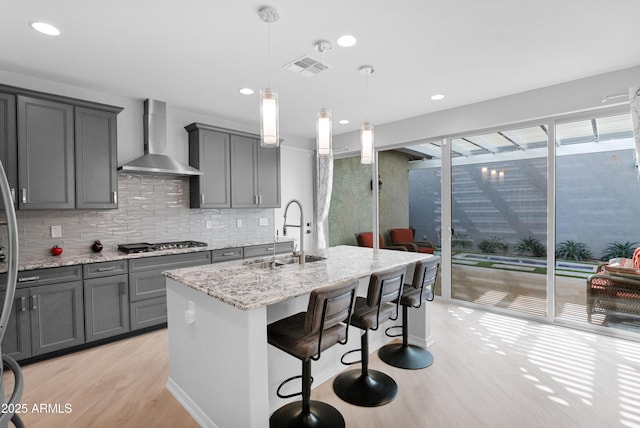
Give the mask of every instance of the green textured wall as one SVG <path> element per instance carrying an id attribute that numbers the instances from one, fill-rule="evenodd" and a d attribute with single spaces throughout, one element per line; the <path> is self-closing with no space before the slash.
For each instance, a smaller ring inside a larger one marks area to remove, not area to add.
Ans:
<path id="1" fill-rule="evenodd" d="M 329 217 L 329 240 L 330 246 L 343 245 L 356 245 L 355 232 L 372 231 L 372 194 L 370 185 L 371 175 L 371 165 L 360 165 L 360 156 L 334 160 L 333 189 Z M 409 210 L 408 195 L 408 157 L 398 152 L 390 151 L 379 153 L 379 170 L 382 187 L 380 195 L 380 207 L 379 220 L 385 243 L 389 244 L 388 228 L 408 227 Z"/>

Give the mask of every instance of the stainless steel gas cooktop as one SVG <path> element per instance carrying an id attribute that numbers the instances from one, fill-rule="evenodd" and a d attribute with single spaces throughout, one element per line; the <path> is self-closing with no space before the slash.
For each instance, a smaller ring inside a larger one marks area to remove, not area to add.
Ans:
<path id="1" fill-rule="evenodd" d="M 177 241 L 173 242 L 151 243 L 138 243 L 122 244 L 118 245 L 118 250 L 127 254 L 132 253 L 150 252 L 163 250 L 202 247 L 208 246 L 206 243 L 197 241 Z"/>

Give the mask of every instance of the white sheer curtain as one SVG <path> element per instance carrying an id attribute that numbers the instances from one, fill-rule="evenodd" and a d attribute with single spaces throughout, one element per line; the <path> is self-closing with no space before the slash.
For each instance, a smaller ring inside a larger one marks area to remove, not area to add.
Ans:
<path id="1" fill-rule="evenodd" d="M 316 202 L 317 206 L 315 226 L 316 226 L 317 249 L 323 249 L 328 247 L 328 217 L 332 192 L 333 176 L 333 156 L 317 156 L 317 187 L 316 192 L 317 198 Z"/>
<path id="2" fill-rule="evenodd" d="M 630 109 L 633 126 L 635 145 L 636 157 L 636 161 L 638 169 L 639 179 L 640 181 L 640 165 L 637 164 L 640 163 L 640 87 L 631 87 L 629 91 Z"/>

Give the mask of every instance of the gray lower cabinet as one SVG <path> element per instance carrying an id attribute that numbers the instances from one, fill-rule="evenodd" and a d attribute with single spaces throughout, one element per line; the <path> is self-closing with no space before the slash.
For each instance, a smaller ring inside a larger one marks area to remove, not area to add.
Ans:
<path id="1" fill-rule="evenodd" d="M 275 252 L 277 254 L 293 251 L 293 241 L 275 242 L 275 249 L 273 244 L 263 244 L 245 247 L 244 248 L 244 257 L 247 258 L 252 257 L 267 256 L 271 255 Z"/>
<path id="2" fill-rule="evenodd" d="M 75 172 L 74 149 L 74 114 L 73 105 L 20 95 L 17 98 L 18 147 L 19 209 L 46 209 L 75 208 Z"/>
<path id="3" fill-rule="evenodd" d="M 11 313 L 2 343 L 2 353 L 10 356 L 16 360 L 21 360 L 31 357 L 31 340 L 30 315 L 28 306 L 29 296 L 29 289 L 17 289 L 15 295 Z M 0 299 L 4 301 L 5 294 L 0 292 Z"/>
<path id="4" fill-rule="evenodd" d="M 128 280 L 128 264 L 126 260 L 119 261 L 98 263 L 83 266 L 84 279 L 84 300 L 86 341 L 90 342 L 130 332 L 130 314 Z"/>
<path id="5" fill-rule="evenodd" d="M 18 272 L 18 284 L 6 333 L 2 343 L 2 352 L 21 360 L 85 343 L 82 276 L 81 265 Z M 0 282 L 6 284 L 6 274 L 1 274 Z M 4 300 L 4 290 L 0 290 L 0 298 Z"/>
<path id="6" fill-rule="evenodd" d="M 85 342 L 84 327 L 83 295 L 82 280 L 73 282 L 62 283 L 30 288 L 31 306 L 31 323 L 32 355 L 35 356 L 82 344 Z"/>
<path id="7" fill-rule="evenodd" d="M 166 270 L 209 264 L 211 263 L 211 250 L 192 253 L 147 257 L 129 260 L 129 296 L 130 308 L 131 330 L 135 330 L 167 322 L 166 303 L 166 279 L 161 273 Z"/>

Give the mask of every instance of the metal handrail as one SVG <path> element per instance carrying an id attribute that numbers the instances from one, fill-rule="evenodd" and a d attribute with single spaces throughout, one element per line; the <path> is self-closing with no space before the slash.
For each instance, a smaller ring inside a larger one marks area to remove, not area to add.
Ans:
<path id="1" fill-rule="evenodd" d="M 12 307 L 15 295 L 18 267 L 18 239 L 17 224 L 11 191 L 2 162 L 0 162 L 0 191 L 5 210 L 8 241 L 7 281 L 5 296 L 0 317 L 0 355 L 2 355 L 3 364 L 0 368 L 0 402 L 8 412 L 3 412 L 0 418 L 0 427 L 5 428 L 10 420 L 16 428 L 24 428 L 22 420 L 15 410 L 22 396 L 24 383 L 21 368 L 15 360 L 7 355 L 2 354 L 1 344 L 5 334 L 11 314 Z M 10 368 L 14 376 L 14 388 L 8 403 L 6 398 L 4 380 L 4 365 Z"/>

